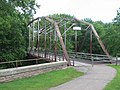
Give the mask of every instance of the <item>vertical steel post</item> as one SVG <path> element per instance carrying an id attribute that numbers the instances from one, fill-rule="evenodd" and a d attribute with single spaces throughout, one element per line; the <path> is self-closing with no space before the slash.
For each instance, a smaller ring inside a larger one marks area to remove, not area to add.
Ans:
<path id="1" fill-rule="evenodd" d="M 51 59 L 50 50 L 51 52 L 51 33 L 50 31 L 50 35 L 49 42 L 50 40 L 49 46 L 50 44 L 49 49 L 49 59 Z"/>
<path id="2" fill-rule="evenodd" d="M 65 34 L 64 35 L 64 39 L 65 49 L 66 47 L 66 23 L 65 21 L 64 30 Z M 64 54 L 63 56 L 63 62 L 64 60 Z"/>
<path id="3" fill-rule="evenodd" d="M 54 46 L 55 44 L 54 49 L 54 57 L 56 62 L 57 50 L 57 39 L 56 30 L 54 30 L 54 35 L 55 39 L 54 40 L 55 43 Z"/>
<path id="4" fill-rule="evenodd" d="M 90 54 L 92 63 L 92 67 L 93 67 L 93 63 L 92 50 L 92 29 L 90 32 Z"/>
<path id="5" fill-rule="evenodd" d="M 92 29 L 90 32 L 90 54 L 92 54 Z"/>
<path id="6" fill-rule="evenodd" d="M 31 37 L 30 33 L 31 35 L 30 29 L 31 31 L 31 24 L 29 27 L 29 48 L 28 49 L 30 52 L 30 48 L 31 44 L 30 46 L 31 39 L 30 41 L 31 38 L 30 35 Z"/>
<path id="7" fill-rule="evenodd" d="M 39 59 L 39 17 L 38 20 L 37 27 L 38 25 L 37 30 L 37 51 L 38 57 Z M 38 60 L 37 58 L 36 60 L 36 64 L 38 64 Z"/>
<path id="8" fill-rule="evenodd" d="M 45 37 L 44 45 L 45 51 L 45 59 L 46 57 L 46 19 L 44 19 L 44 25 L 45 29 L 44 33 Z"/>
<path id="9" fill-rule="evenodd" d="M 50 51 L 51 49 L 51 42 L 52 42 L 51 38 L 52 34 L 51 36 L 52 33 L 50 33 Z"/>
<path id="10" fill-rule="evenodd" d="M 38 48 L 37 46 L 38 50 L 38 58 L 39 56 L 39 33 L 40 29 L 39 18 L 38 19 L 38 25 L 37 36 L 38 46 L 37 44 Z"/>
<path id="11" fill-rule="evenodd" d="M 94 66 L 94 60 L 92 56 L 91 55 L 92 67 Z"/>
<path id="12" fill-rule="evenodd" d="M 32 49 L 34 55 L 34 21 L 32 24 Z"/>
<path id="13" fill-rule="evenodd" d="M 65 21 L 64 30 L 65 34 L 64 35 L 64 39 L 65 49 L 66 47 L 66 23 Z"/>
<path id="14" fill-rule="evenodd" d="M 77 30 L 75 30 L 75 52 L 77 52 Z"/>

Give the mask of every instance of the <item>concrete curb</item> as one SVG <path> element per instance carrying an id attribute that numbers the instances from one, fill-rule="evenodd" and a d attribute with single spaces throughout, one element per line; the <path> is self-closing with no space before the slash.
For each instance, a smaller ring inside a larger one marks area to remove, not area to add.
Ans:
<path id="1" fill-rule="evenodd" d="M 21 67 L 13 68 L 0 70 L 0 82 L 6 82 L 11 81 L 18 78 L 30 77 L 34 75 L 36 75 L 47 72 L 54 70 L 62 69 L 67 67 L 67 62 L 65 61 L 59 61 L 59 62 L 45 63 L 43 64 L 33 65 Z"/>

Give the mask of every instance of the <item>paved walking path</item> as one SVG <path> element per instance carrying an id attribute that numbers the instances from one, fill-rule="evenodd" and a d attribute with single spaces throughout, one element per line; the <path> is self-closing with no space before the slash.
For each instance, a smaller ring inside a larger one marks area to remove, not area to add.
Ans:
<path id="1" fill-rule="evenodd" d="M 56 87 L 54 87 L 48 90 L 103 90 L 103 89 L 107 83 L 111 81 L 115 76 L 116 74 L 116 70 L 111 67 L 101 64 L 99 65 L 94 65 L 93 67 L 89 64 L 82 63 L 78 62 L 75 62 L 75 67 L 77 70 L 85 72 L 85 75 L 77 78 L 71 81 L 64 84 L 60 85 Z"/>

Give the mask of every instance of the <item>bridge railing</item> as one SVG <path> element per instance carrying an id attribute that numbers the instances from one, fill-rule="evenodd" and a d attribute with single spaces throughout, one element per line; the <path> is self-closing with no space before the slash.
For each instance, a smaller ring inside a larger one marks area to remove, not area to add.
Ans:
<path id="1" fill-rule="evenodd" d="M 71 64 L 74 64 L 74 61 L 75 59 L 80 60 L 88 60 L 93 63 L 94 62 L 111 62 L 109 63 L 113 62 L 116 62 L 116 59 L 115 61 L 111 55 L 110 58 L 106 55 L 99 54 L 95 54 L 85 53 L 80 52 L 68 51 L 69 56 L 70 58 Z M 64 61 L 65 59 L 63 53 L 63 51 L 62 50 L 58 50 L 56 54 L 56 57 L 57 61 Z M 48 58 L 49 56 L 52 57 L 48 59 L 50 59 L 54 61 L 55 61 L 55 55 L 54 51 L 49 51 L 48 54 Z M 43 53 L 44 55 L 44 50 Z"/>
<path id="2" fill-rule="evenodd" d="M 32 51 L 28 53 L 30 54 L 31 52 L 31 56 L 32 55 L 37 58 L 32 59 L 20 60 L 9 61 L 1 62 L 0 63 L 0 69 L 11 68 L 24 66 L 28 65 L 26 66 L 31 65 L 43 63 L 45 63 L 41 61 L 49 62 L 64 61 L 65 61 L 65 58 L 62 52 L 57 52 L 56 55 L 56 57 L 54 51 L 47 51 L 45 56 L 45 52 L 43 49 L 41 52 L 40 50 L 39 56 L 38 58 L 38 53 L 34 51 L 35 52 Z"/>
<path id="3" fill-rule="evenodd" d="M 68 52 L 71 59 L 72 58 L 77 58 L 87 60 L 91 60 L 92 57 L 94 61 L 108 61 L 112 60 L 112 55 L 109 59 L 107 55 L 95 54 L 86 53 L 76 52 Z"/>
<path id="4" fill-rule="evenodd" d="M 0 69 L 12 68 L 17 67 L 25 66 L 37 64 L 41 63 L 45 63 L 41 61 L 51 62 L 47 59 L 45 58 L 36 58 L 34 59 L 30 59 L 22 60 L 18 60 L 10 61 L 0 62 Z"/>
<path id="5" fill-rule="evenodd" d="M 36 52 L 35 50 L 34 52 L 32 51 L 28 53 L 34 55 L 37 57 L 39 56 L 38 55 L 40 56 L 39 57 L 49 59 L 51 61 L 66 61 L 65 57 L 63 53 L 63 51 L 59 51 L 55 52 L 54 50 L 50 50 L 44 51 L 46 50 L 43 50 L 39 51 L 39 53 L 40 54 L 38 54 L 37 50 Z"/>

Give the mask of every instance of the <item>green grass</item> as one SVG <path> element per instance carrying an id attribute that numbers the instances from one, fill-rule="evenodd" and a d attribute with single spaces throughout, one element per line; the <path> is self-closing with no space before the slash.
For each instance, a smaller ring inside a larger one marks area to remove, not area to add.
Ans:
<path id="1" fill-rule="evenodd" d="M 108 84 L 104 89 L 105 90 L 120 90 L 120 66 L 111 65 L 111 67 L 115 68 L 117 70 L 117 74 L 115 78 L 109 83 Z"/>
<path id="2" fill-rule="evenodd" d="M 82 75 L 84 74 L 80 72 L 79 72 L 72 68 L 66 68 L 68 69 L 54 71 L 46 73 L 40 75 L 34 76 L 30 78 L 17 79 L 17 80 L 11 82 L 0 84 L 0 90 L 46 90 L 50 88 L 64 83 L 73 79 Z"/>

